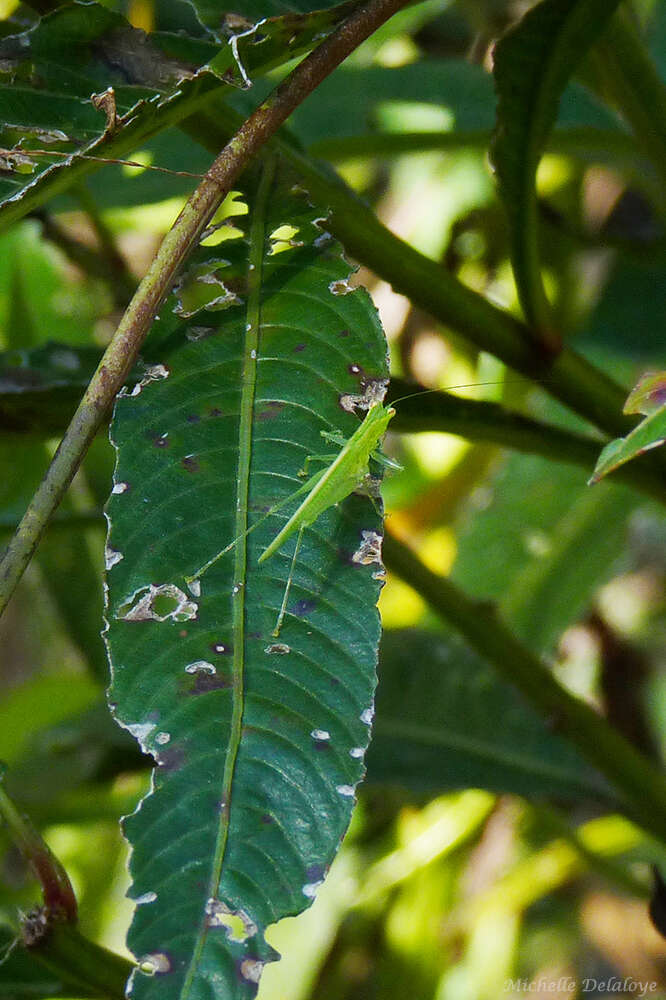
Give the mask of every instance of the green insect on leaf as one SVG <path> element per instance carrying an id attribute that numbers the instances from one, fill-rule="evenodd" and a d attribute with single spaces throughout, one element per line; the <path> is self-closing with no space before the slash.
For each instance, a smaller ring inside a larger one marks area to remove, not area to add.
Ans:
<path id="1" fill-rule="evenodd" d="M 378 453 L 377 449 L 395 412 L 393 408 L 374 401 L 369 408 L 363 421 L 347 441 L 339 435 L 321 431 L 322 437 L 343 445 L 337 455 L 308 456 L 302 471 L 305 475 L 309 462 L 324 461 L 331 464 L 311 475 L 301 488 L 271 507 L 264 516 L 209 560 L 193 574 L 185 578 L 188 585 L 199 579 L 215 563 L 269 517 L 297 498 L 305 493 L 305 498 L 259 557 L 258 564 L 263 563 L 278 551 L 296 531 L 298 536 L 280 610 L 272 636 L 278 637 L 284 619 L 295 562 L 300 548 L 303 530 L 313 524 L 328 509 L 343 500 L 368 480 L 370 459 L 393 465 Z"/>

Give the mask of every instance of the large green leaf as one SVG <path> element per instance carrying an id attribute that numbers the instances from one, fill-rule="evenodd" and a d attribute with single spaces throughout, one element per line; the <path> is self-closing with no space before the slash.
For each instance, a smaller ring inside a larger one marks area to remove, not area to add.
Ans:
<path id="1" fill-rule="evenodd" d="M 386 345 L 374 307 L 363 290 L 352 290 L 340 251 L 319 227 L 303 192 L 286 178 L 272 182 L 265 173 L 248 217 L 238 216 L 239 237 L 199 251 L 162 313 L 154 334 L 163 342 L 162 364 L 118 399 L 112 433 L 119 454 L 110 506 L 108 640 L 113 676 L 110 697 L 116 716 L 157 760 L 153 792 L 125 824 L 132 846 L 133 896 L 141 902 L 128 940 L 133 951 L 156 970 L 154 979 L 138 972 L 132 989 L 134 997 L 252 997 L 263 963 L 276 957 L 262 936 L 266 925 L 308 906 L 347 828 L 369 736 L 379 625 L 376 603 L 381 579 L 374 541 L 382 521 L 369 498 L 355 495 L 325 513 L 304 533 L 280 638 L 271 637 L 291 564 L 293 541 L 259 567 L 257 559 L 291 511 L 271 515 L 188 589 L 184 579 L 243 531 L 246 514 L 250 523 L 303 482 L 297 475 L 308 455 L 322 452 L 321 431 L 337 428 L 347 437 L 359 425 L 352 403 L 380 394 L 386 378 Z"/>
<path id="2" fill-rule="evenodd" d="M 497 173 L 500 193 L 509 218 L 512 248 L 512 263 L 521 304 L 527 320 L 537 328 L 547 330 L 550 323 L 549 309 L 541 279 L 538 246 L 538 210 L 535 182 L 537 166 L 557 114 L 558 103 L 566 83 L 589 48 L 599 36 L 620 0 L 543 0 L 524 16 L 520 22 L 502 38 L 495 49 L 494 73 L 498 96 L 497 126 L 493 148 L 493 160 Z"/>
<path id="3" fill-rule="evenodd" d="M 510 686 L 498 678 L 493 668 L 451 634 L 413 629 L 387 631 L 382 639 L 376 719 L 367 761 L 369 782 L 403 786 L 416 793 L 440 793 L 458 788 L 477 787 L 539 799 L 555 796 L 570 798 L 607 798 L 610 793 L 604 779 L 586 764 L 567 740 L 555 733 Z"/>

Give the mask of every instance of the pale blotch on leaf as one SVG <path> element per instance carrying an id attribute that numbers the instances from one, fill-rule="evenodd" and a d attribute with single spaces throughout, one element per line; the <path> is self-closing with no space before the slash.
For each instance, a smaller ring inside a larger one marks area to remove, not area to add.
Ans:
<path id="1" fill-rule="evenodd" d="M 313 740 L 320 742 L 324 742 L 329 741 L 331 737 L 330 733 L 326 730 L 320 729 L 313 729 L 310 734 Z"/>
<path id="2" fill-rule="evenodd" d="M 146 905 L 156 901 L 158 897 L 154 891 L 148 891 L 135 899 L 134 902 L 136 906 Z"/>
<path id="3" fill-rule="evenodd" d="M 170 741 L 171 737 L 168 732 L 158 732 L 155 737 L 155 742 L 160 745 L 166 745 Z"/>
<path id="4" fill-rule="evenodd" d="M 243 960 L 240 966 L 240 970 L 242 978 L 249 982 L 258 983 L 260 980 L 263 969 L 265 963 L 257 959 L 248 959 Z"/>
<path id="5" fill-rule="evenodd" d="M 147 975 L 163 974 L 169 972 L 171 968 L 171 964 L 167 955 L 163 953 L 151 953 L 143 956 L 139 959 L 138 967 L 141 972 Z"/>
<path id="6" fill-rule="evenodd" d="M 147 368 L 139 381 L 135 383 L 131 390 L 128 390 L 127 386 L 123 386 L 118 394 L 119 399 L 126 396 L 134 397 L 138 396 L 146 386 L 153 382 L 162 380 L 168 378 L 170 371 L 165 365 L 157 364 Z"/>
<path id="7" fill-rule="evenodd" d="M 120 607 L 116 617 L 129 622 L 152 621 L 163 622 L 169 620 L 181 622 L 196 618 L 198 606 L 195 602 L 190 600 L 186 594 L 173 584 L 163 584 L 158 586 L 151 584 L 136 591 Z"/>
<path id="8" fill-rule="evenodd" d="M 370 726 L 374 718 L 374 706 L 370 706 L 363 711 L 360 715 L 360 720 L 366 725 Z"/>
<path id="9" fill-rule="evenodd" d="M 355 759 L 363 759 L 365 752 L 364 748 L 360 747 L 352 747 L 349 751 L 350 756 Z"/>
<path id="10" fill-rule="evenodd" d="M 302 886 L 302 894 L 309 899 L 314 899 L 319 888 L 323 884 L 323 880 L 321 880 L 316 882 L 308 883 Z"/>
<path id="11" fill-rule="evenodd" d="M 350 284 L 348 277 L 344 279 L 340 279 L 330 282 L 328 287 L 330 292 L 334 295 L 344 295 L 349 294 L 355 291 L 355 287 Z"/>
<path id="12" fill-rule="evenodd" d="M 346 784 L 343 784 L 336 786 L 336 792 L 340 795 L 344 797 L 353 797 L 355 794 L 355 790 L 354 786 Z"/>
<path id="13" fill-rule="evenodd" d="M 197 660 L 186 665 L 185 671 L 190 674 L 202 673 L 214 675 L 216 673 L 216 669 L 214 665 L 208 661 L 202 660 Z"/>
<path id="14" fill-rule="evenodd" d="M 187 583 L 188 589 L 193 597 L 200 597 L 201 593 L 201 584 L 200 579 L 195 579 Z"/>
<path id="15" fill-rule="evenodd" d="M 268 654 L 285 655 L 291 652 L 291 648 L 287 644 L 281 643 L 274 643 L 264 648 L 264 652 Z"/>
<path id="16" fill-rule="evenodd" d="M 119 482 L 115 483 L 111 491 L 112 495 L 119 495 L 125 493 L 129 488 L 129 484 L 125 482 Z"/>
<path id="17" fill-rule="evenodd" d="M 105 548 L 105 567 L 107 571 L 121 561 L 124 557 L 123 553 L 107 545 Z"/>
<path id="18" fill-rule="evenodd" d="M 361 530 L 361 543 L 358 548 L 354 553 L 352 557 L 352 562 L 362 565 L 368 565 L 374 563 L 381 563 L 382 545 L 382 536 L 373 530 Z"/>

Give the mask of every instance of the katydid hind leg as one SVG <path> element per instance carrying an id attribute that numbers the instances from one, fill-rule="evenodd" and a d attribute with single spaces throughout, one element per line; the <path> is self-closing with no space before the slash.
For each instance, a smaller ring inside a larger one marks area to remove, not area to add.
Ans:
<path id="1" fill-rule="evenodd" d="M 279 636 L 282 624 L 286 613 L 286 609 L 295 565 L 301 543 L 303 533 L 306 526 L 301 526 L 297 536 L 293 554 L 290 565 L 289 572 L 284 592 L 280 609 L 272 635 L 275 639 Z"/>

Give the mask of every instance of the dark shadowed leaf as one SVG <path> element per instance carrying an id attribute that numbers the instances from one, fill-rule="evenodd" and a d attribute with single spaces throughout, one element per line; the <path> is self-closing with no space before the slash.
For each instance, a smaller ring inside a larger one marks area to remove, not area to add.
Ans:
<path id="1" fill-rule="evenodd" d="M 517 692 L 498 678 L 493 668 L 451 634 L 407 629 L 385 632 L 381 646 L 376 721 L 367 760 L 369 782 L 403 786 L 414 792 L 437 794 L 458 788 L 479 787 L 502 793 L 513 793 L 536 799 L 557 796 L 572 798 L 608 798 L 609 792 L 602 777 L 592 770 L 565 739 L 554 733 Z"/>
<path id="2" fill-rule="evenodd" d="M 73 184 L 75 180 L 100 168 L 100 164 L 77 155 L 111 158 L 122 157 L 171 124 L 179 122 L 219 89 L 244 86 L 257 76 L 305 52 L 325 36 L 350 9 L 349 3 L 332 10 L 275 19 L 263 26 L 260 37 L 254 33 L 233 42 L 234 30 L 221 32 L 219 40 L 157 31 L 149 35 L 133 27 L 121 16 L 96 3 L 72 3 L 50 13 L 28 30 L 0 39 L 2 121 L 0 135 L 0 225 L 7 225 Z"/>
<path id="3" fill-rule="evenodd" d="M 118 399 L 112 434 L 119 455 L 110 504 L 108 638 L 113 674 L 110 696 L 116 716 L 157 760 L 153 792 L 125 825 L 132 846 L 133 897 L 140 903 L 128 943 L 156 975 L 137 974 L 132 993 L 136 998 L 253 997 L 263 964 L 276 957 L 262 935 L 268 924 L 308 906 L 335 853 L 349 821 L 369 734 L 379 627 L 376 603 L 381 580 L 376 552 L 366 543 L 381 531 L 381 518 L 368 498 L 355 495 L 325 513 L 304 533 L 280 637 L 272 636 L 294 550 L 294 538 L 260 567 L 256 561 L 292 510 L 270 516 L 188 588 L 185 579 L 242 532 L 246 513 L 251 523 L 304 482 L 298 475 L 308 455 L 332 450 L 319 432 L 338 429 L 347 437 L 359 424 L 352 403 L 382 391 L 386 376 L 386 345 L 374 308 L 364 290 L 353 290 L 338 248 L 319 227 L 302 191 L 285 178 L 270 186 L 265 174 L 248 216 L 239 215 L 223 243 L 199 250 L 156 325 L 163 352 L 162 361 Z"/>

